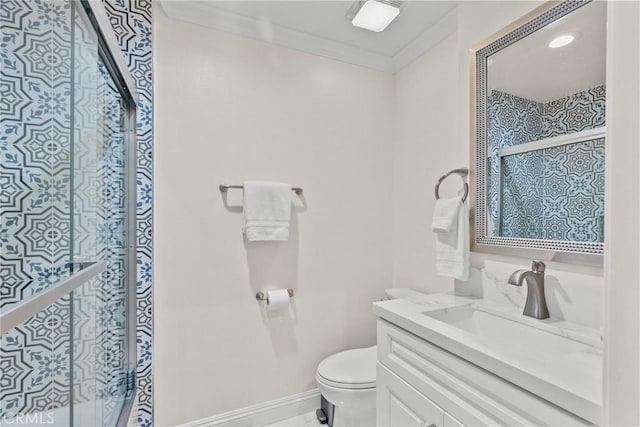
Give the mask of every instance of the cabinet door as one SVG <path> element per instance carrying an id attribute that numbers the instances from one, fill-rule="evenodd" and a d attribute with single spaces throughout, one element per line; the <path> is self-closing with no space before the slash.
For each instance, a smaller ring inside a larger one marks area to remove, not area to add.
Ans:
<path id="1" fill-rule="evenodd" d="M 377 367 L 377 382 L 376 386 L 377 410 L 376 414 L 378 427 L 443 427 L 443 411 L 430 400 L 383 366 L 378 362 Z"/>

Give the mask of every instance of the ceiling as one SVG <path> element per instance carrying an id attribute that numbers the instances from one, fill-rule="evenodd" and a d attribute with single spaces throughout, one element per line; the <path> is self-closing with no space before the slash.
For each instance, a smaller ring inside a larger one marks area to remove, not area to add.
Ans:
<path id="1" fill-rule="evenodd" d="M 606 2 L 594 1 L 583 6 L 557 21 L 498 52 L 488 59 L 489 90 L 495 89 L 528 99 L 544 103 L 605 84 L 606 54 Z M 562 34 L 576 34 L 575 40 L 568 45 L 554 49 L 547 47 L 550 41 Z"/>
<path id="2" fill-rule="evenodd" d="M 354 2 L 350 1 L 211 1 L 165 0 L 160 3 L 169 17 L 208 26 L 213 28 L 312 53 L 388 72 L 396 72 L 456 30 L 457 17 L 455 1 L 407 1 L 402 4 L 400 14 L 385 31 L 378 33 L 355 27 L 345 16 Z"/>

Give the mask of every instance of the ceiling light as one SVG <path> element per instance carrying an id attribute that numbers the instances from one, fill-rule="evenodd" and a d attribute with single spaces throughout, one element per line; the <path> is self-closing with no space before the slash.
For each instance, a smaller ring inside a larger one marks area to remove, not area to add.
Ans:
<path id="1" fill-rule="evenodd" d="M 574 41 L 575 37 L 575 36 L 570 34 L 566 34 L 557 37 L 552 40 L 549 44 L 550 49 L 551 48 L 557 48 L 565 46 L 569 44 Z"/>
<path id="2" fill-rule="evenodd" d="M 374 0 L 367 0 L 361 7 L 352 20 L 352 24 L 355 26 L 376 32 L 381 32 L 397 17 L 400 12 L 399 8 L 389 4 Z"/>

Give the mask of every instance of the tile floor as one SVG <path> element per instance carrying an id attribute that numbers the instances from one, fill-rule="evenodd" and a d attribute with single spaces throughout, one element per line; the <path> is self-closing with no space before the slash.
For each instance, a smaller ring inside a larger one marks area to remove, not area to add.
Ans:
<path id="1" fill-rule="evenodd" d="M 264 427 L 318 427 L 323 426 L 317 419 L 314 411 L 307 413 L 291 418 L 283 420 L 278 422 Z"/>

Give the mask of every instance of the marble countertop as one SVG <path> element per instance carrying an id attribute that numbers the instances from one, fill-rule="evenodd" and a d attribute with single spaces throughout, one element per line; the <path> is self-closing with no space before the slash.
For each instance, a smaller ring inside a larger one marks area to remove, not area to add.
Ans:
<path id="1" fill-rule="evenodd" d="M 542 320 L 534 319 L 522 315 L 521 308 L 484 299 L 458 296 L 448 293 L 442 293 L 374 303 L 374 311 L 380 317 L 412 333 L 545 399 L 595 424 L 600 424 L 602 416 L 602 331 L 551 318 Z M 472 306 L 486 312 L 560 336 L 582 344 L 579 351 L 546 355 L 537 343 L 531 343 L 531 347 L 519 346 L 496 348 L 480 336 L 438 320 L 425 314 L 431 311 L 456 308 L 465 306 Z M 542 354 L 544 357 L 532 357 L 532 354 Z"/>

